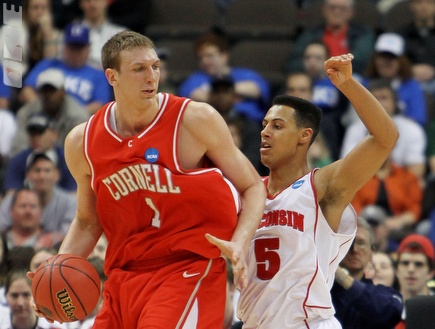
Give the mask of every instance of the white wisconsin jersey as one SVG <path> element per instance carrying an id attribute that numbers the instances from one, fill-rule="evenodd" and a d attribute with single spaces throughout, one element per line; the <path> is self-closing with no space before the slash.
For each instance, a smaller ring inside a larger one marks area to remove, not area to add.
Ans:
<path id="1" fill-rule="evenodd" d="M 238 316 L 244 323 L 243 328 L 274 328 L 287 329 L 312 328 L 326 319 L 330 322 L 335 312 L 332 303 L 330 293 L 337 267 L 348 251 L 355 235 L 357 219 L 356 213 L 350 205 L 344 211 L 338 232 L 333 232 L 322 213 L 318 203 L 312 180 L 314 170 L 295 182 L 273 198 L 267 197 L 264 214 L 249 248 L 248 267 L 248 286 L 241 291 L 238 306 Z"/>

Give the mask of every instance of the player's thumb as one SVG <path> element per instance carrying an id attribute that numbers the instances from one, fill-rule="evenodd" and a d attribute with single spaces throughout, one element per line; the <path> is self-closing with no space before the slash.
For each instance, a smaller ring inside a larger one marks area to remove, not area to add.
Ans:
<path id="1" fill-rule="evenodd" d="M 226 246 L 227 241 L 220 239 L 212 235 L 207 233 L 205 236 L 208 241 L 216 246 L 225 254 L 227 254 L 227 248 L 228 250 L 227 244 Z"/>
<path id="2" fill-rule="evenodd" d="M 208 241 L 213 244 L 219 247 L 221 244 L 220 239 L 219 239 L 212 235 L 208 233 L 206 233 L 205 236 Z"/>

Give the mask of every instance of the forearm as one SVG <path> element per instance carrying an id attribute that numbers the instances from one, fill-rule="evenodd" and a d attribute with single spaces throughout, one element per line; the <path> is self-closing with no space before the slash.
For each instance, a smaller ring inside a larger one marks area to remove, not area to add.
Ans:
<path id="1" fill-rule="evenodd" d="M 383 144 L 390 149 L 395 144 L 398 137 L 397 129 L 393 121 L 378 101 L 363 85 L 354 78 L 350 78 L 337 87 L 351 102 L 357 114 L 364 124 L 372 136 L 376 139 L 378 143 Z"/>
<path id="2" fill-rule="evenodd" d="M 335 274 L 335 281 L 346 290 L 350 289 L 354 281 L 353 277 L 348 274 L 347 270 L 344 269 L 340 267 L 338 267 Z"/>
<path id="3" fill-rule="evenodd" d="M 245 191 L 241 197 L 242 201 L 241 210 L 239 214 L 238 223 L 233 235 L 231 241 L 242 243 L 246 251 L 250 242 L 255 233 L 263 214 L 266 195 L 265 188 L 261 180 L 260 182 L 254 184 Z"/>
<path id="4" fill-rule="evenodd" d="M 59 250 L 59 254 L 63 254 L 66 253 L 78 255 L 87 258 L 92 251 L 102 233 L 102 228 L 98 225 L 94 225 L 84 224 L 84 222 L 79 220 L 76 217 L 72 222 L 66 235 L 61 245 Z"/>

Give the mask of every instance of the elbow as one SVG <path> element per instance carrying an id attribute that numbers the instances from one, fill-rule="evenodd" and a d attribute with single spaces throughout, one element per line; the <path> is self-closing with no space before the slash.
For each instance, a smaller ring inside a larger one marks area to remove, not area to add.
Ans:
<path id="1" fill-rule="evenodd" d="M 398 138 L 399 140 L 400 135 L 398 129 L 394 126 L 395 127 L 388 132 L 388 137 L 386 141 L 386 146 L 391 152 L 396 145 Z"/>

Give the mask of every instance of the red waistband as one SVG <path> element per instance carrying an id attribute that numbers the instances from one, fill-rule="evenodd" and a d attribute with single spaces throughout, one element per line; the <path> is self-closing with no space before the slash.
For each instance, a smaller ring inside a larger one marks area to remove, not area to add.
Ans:
<path id="1" fill-rule="evenodd" d="M 205 259 L 205 258 L 197 254 L 187 251 L 178 251 L 166 256 L 161 257 L 153 259 L 139 260 L 132 260 L 126 263 L 122 268 L 122 270 L 129 271 L 150 271 L 158 269 L 170 264 L 183 261 L 188 260 L 196 261 Z"/>

